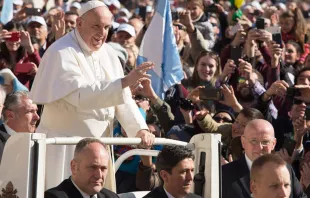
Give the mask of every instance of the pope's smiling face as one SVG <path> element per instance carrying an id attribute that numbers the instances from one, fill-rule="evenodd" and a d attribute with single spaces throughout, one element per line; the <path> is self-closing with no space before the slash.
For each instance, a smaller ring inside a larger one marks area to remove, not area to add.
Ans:
<path id="1" fill-rule="evenodd" d="M 77 19 L 77 28 L 80 34 L 84 41 L 92 51 L 96 51 L 100 49 L 100 48 L 104 43 L 108 35 L 109 29 L 111 27 L 112 23 L 112 15 L 108 8 L 102 6 L 93 9 L 87 12 L 83 15 Z"/>

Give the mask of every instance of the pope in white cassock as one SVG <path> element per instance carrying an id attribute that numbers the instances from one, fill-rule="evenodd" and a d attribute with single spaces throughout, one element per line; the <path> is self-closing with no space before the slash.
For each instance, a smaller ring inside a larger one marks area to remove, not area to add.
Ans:
<path id="1" fill-rule="evenodd" d="M 129 86 L 136 83 L 139 79 L 147 77 L 146 71 L 153 68 L 152 63 L 146 63 L 135 69 L 125 77 L 119 60 L 114 50 L 105 43 L 105 41 L 112 23 L 113 16 L 103 2 L 95 0 L 86 3 L 80 10 L 76 29 L 61 38 L 48 48 L 42 60 L 35 78 L 30 95 L 33 101 L 37 104 L 44 104 L 44 108 L 40 124 L 36 132 L 47 134 L 47 137 L 67 137 L 71 136 L 90 137 L 110 137 L 113 129 L 114 114 L 127 133 L 129 137 L 141 137 L 144 146 L 150 146 L 154 141 L 154 135 L 148 132 L 148 128 L 138 108 L 132 98 Z M 47 146 L 46 175 L 46 189 L 57 186 L 62 180 L 67 179 L 70 175 L 70 161 L 73 156 L 74 146 Z M 111 178 L 108 177 L 106 183 L 113 183 Z M 115 173 L 109 171 L 113 178 Z"/>

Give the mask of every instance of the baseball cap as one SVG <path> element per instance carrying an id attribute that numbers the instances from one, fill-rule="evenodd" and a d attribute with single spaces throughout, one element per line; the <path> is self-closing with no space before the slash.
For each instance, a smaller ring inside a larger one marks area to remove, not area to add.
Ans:
<path id="1" fill-rule="evenodd" d="M 147 7 L 146 5 L 146 12 L 149 12 L 147 13 L 152 12 L 153 12 L 153 7 L 148 5 Z"/>
<path id="2" fill-rule="evenodd" d="M 71 7 L 74 7 L 78 9 L 81 9 L 81 4 L 78 2 L 73 2 L 71 5 Z"/>
<path id="3" fill-rule="evenodd" d="M 122 8 L 118 11 L 124 13 L 128 19 L 129 17 L 130 19 L 131 15 L 127 8 Z"/>
<path id="4" fill-rule="evenodd" d="M 111 0 L 110 2 L 112 6 L 113 4 L 116 8 L 120 9 L 121 7 L 121 5 L 119 1 L 117 0 Z"/>
<path id="5" fill-rule="evenodd" d="M 128 21 L 129 21 L 127 17 L 123 16 L 122 17 L 118 17 L 116 20 L 116 22 L 121 24 L 122 23 L 128 23 Z"/>
<path id="6" fill-rule="evenodd" d="M 124 31 L 128 33 L 133 37 L 134 37 L 136 36 L 134 27 L 128 24 L 123 23 L 122 25 L 121 23 L 117 30 L 117 32 Z"/>
<path id="7" fill-rule="evenodd" d="M 40 16 L 32 16 L 28 19 L 27 23 L 27 27 L 30 23 L 35 22 L 40 23 L 42 25 L 46 27 L 47 27 L 47 25 L 44 18 Z"/>

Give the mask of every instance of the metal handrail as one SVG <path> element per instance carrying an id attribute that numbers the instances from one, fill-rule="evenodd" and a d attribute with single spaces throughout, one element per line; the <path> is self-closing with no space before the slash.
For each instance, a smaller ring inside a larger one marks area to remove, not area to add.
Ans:
<path id="1" fill-rule="evenodd" d="M 115 166 L 115 171 L 116 173 L 122 163 L 128 158 L 134 155 L 138 155 L 153 156 L 157 156 L 159 152 L 158 150 L 151 150 L 137 149 L 134 149 L 130 150 L 124 153 L 116 160 L 114 164 Z"/>
<path id="2" fill-rule="evenodd" d="M 108 138 L 97 138 L 101 140 L 101 142 L 107 145 L 139 145 L 141 142 L 141 138 L 119 138 L 112 137 Z M 46 144 L 49 145 L 75 145 L 81 140 L 85 138 L 86 137 L 56 137 L 52 138 L 46 138 Z M 194 149 L 194 145 L 193 144 L 181 141 L 163 138 L 155 138 L 153 146 L 154 145 L 176 145 L 185 146 L 192 150 Z"/>

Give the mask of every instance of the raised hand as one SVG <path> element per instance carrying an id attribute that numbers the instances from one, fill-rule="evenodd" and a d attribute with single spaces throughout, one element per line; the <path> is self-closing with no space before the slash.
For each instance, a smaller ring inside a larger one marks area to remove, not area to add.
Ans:
<path id="1" fill-rule="evenodd" d="M 282 55 L 283 50 L 279 44 L 276 44 L 276 42 L 272 41 L 270 42 L 269 43 L 269 48 L 271 49 L 272 59 L 271 63 L 271 67 L 275 68 L 278 67 L 280 59 Z"/>
<path id="2" fill-rule="evenodd" d="M 186 25 L 187 30 L 190 32 L 194 32 L 195 28 L 192 22 L 192 21 L 191 17 L 190 12 L 189 10 L 187 10 L 179 12 L 180 23 L 182 23 L 185 27 Z"/>
<path id="3" fill-rule="evenodd" d="M 36 74 L 38 70 L 38 68 L 36 64 L 31 62 L 31 63 L 33 66 L 32 70 L 30 72 L 29 71 L 27 75 L 33 76 L 33 78 Z"/>
<path id="4" fill-rule="evenodd" d="M 239 71 L 241 76 L 248 80 L 249 80 L 250 84 L 252 84 L 252 86 L 255 82 L 254 78 L 253 80 L 252 72 L 253 74 L 252 70 L 252 66 L 249 62 L 242 60 L 244 59 L 239 59 L 239 65 L 238 69 Z"/>
<path id="5" fill-rule="evenodd" d="M 144 62 L 146 63 L 143 63 L 131 71 L 130 72 L 129 74 L 122 79 L 122 87 L 124 88 L 135 84 L 141 79 L 145 78 L 149 78 L 152 77 L 148 74 L 146 74 L 147 71 L 154 68 L 154 63 L 148 62 Z"/>
<path id="6" fill-rule="evenodd" d="M 52 24 L 52 30 L 55 36 L 55 38 L 56 40 L 60 38 L 65 35 L 65 26 L 64 13 L 63 11 L 59 11 L 54 15 L 51 16 L 53 17 Z"/>
<path id="7" fill-rule="evenodd" d="M 286 94 L 287 89 L 289 86 L 286 82 L 282 80 L 277 80 L 279 81 L 274 82 L 266 92 L 267 95 L 271 96 L 275 96 L 284 97 Z"/>
<path id="8" fill-rule="evenodd" d="M 220 103 L 232 108 L 236 112 L 240 112 L 242 109 L 242 107 L 238 101 L 234 93 L 233 87 L 232 86 L 222 85 L 221 89 L 224 97 L 224 99 L 223 101 L 219 101 Z"/>
<path id="9" fill-rule="evenodd" d="M 32 54 L 34 51 L 33 45 L 32 45 L 30 36 L 29 32 L 25 31 L 20 31 L 20 33 L 21 45 L 26 49 L 28 53 Z"/>
<path id="10" fill-rule="evenodd" d="M 6 30 L 2 30 L 0 34 L 0 42 L 2 42 L 6 40 L 7 39 L 11 38 L 11 32 L 9 32 Z"/>
<path id="11" fill-rule="evenodd" d="M 230 78 L 233 73 L 235 73 L 236 66 L 233 60 L 229 59 L 226 63 L 224 67 L 223 71 L 220 77 L 221 82 L 224 82 L 228 79 L 226 78 Z"/>
<path id="12" fill-rule="evenodd" d="M 199 86 L 197 87 L 190 92 L 187 97 L 187 99 L 191 100 L 193 103 L 198 103 L 200 101 L 199 94 L 199 90 L 200 88 L 204 88 L 204 86 Z"/>

